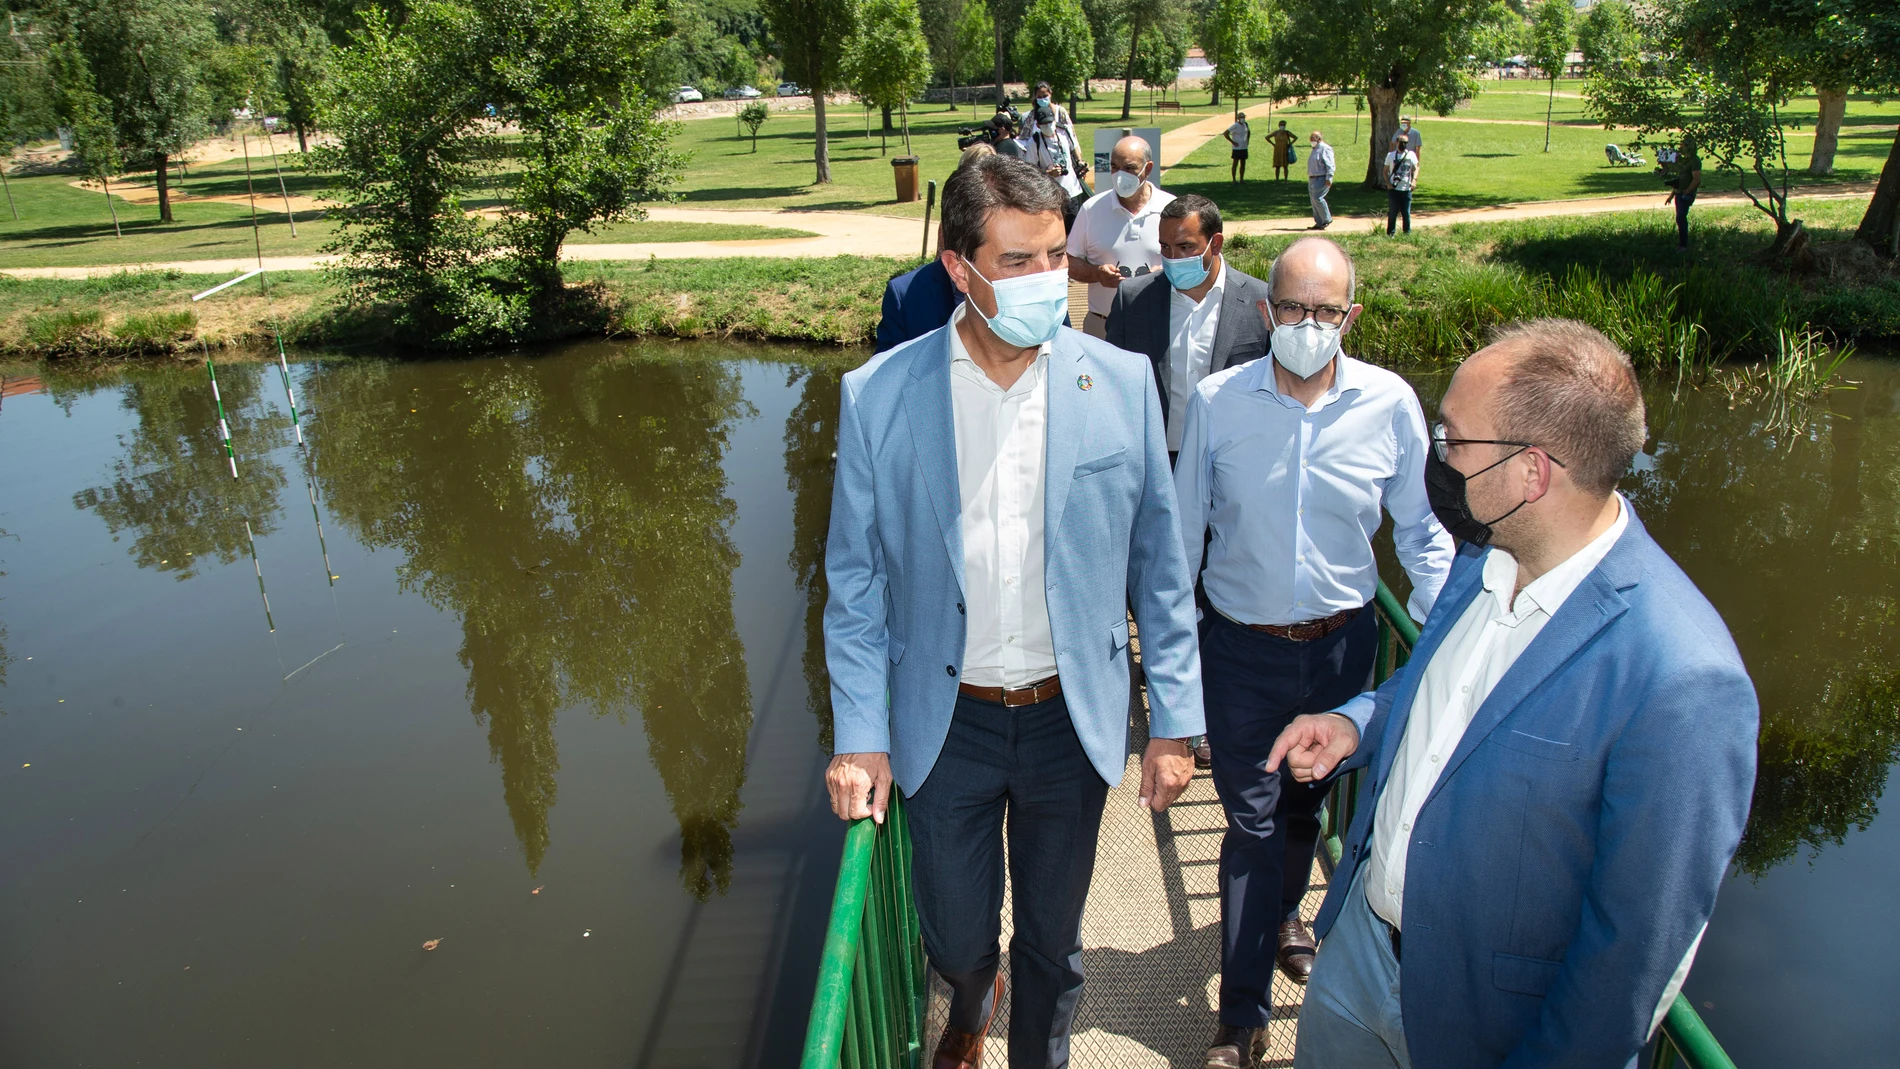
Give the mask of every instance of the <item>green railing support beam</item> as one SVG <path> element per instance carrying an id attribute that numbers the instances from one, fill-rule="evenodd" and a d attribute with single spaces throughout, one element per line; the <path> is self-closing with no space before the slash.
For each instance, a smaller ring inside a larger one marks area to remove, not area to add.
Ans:
<path id="1" fill-rule="evenodd" d="M 1665 1048 L 1673 1048 L 1687 1069 L 1736 1069 L 1735 1065 L 1686 997 L 1679 993 L 1665 1017 L 1661 1035 L 1658 1039 L 1658 1062 L 1662 1061 L 1662 1053 Z"/>
<path id="2" fill-rule="evenodd" d="M 870 882 L 870 862 L 878 828 L 873 820 L 860 820 L 847 831 L 821 962 L 801 1069 L 834 1069 L 839 1065 L 856 961 L 859 953 L 865 902 Z"/>

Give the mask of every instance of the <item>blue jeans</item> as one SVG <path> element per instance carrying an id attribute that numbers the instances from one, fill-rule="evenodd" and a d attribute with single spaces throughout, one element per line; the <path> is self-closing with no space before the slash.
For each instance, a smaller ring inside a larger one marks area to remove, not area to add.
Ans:
<path id="1" fill-rule="evenodd" d="M 1410 230 L 1411 217 L 1412 190 L 1388 190 L 1388 207 L 1387 232 L 1389 236 L 1394 233 L 1395 223 L 1402 218 L 1403 222 L 1403 232 L 1409 234 Z"/>
<path id="2" fill-rule="evenodd" d="M 1346 626 L 1318 640 L 1300 643 L 1255 631 L 1210 610 L 1202 619 L 1201 662 L 1208 737 L 1213 757 L 1212 778 L 1228 821 L 1220 852 L 1219 876 L 1222 896 L 1221 1023 L 1236 1027 L 1263 1027 L 1269 1022 L 1279 924 L 1296 914 L 1307 887 L 1320 828 L 1316 815 L 1327 789 L 1262 771 L 1275 740 L 1295 715 L 1333 710 L 1366 687 L 1376 646 L 1376 620 L 1372 611 L 1362 610 Z"/>
<path id="3" fill-rule="evenodd" d="M 1365 865 L 1361 865 L 1340 913 L 1320 948 L 1299 1015 L 1294 1069 L 1411 1069 L 1401 1014 L 1399 963 L 1393 955 L 1387 927 L 1370 910 L 1363 889 Z"/>
<path id="4" fill-rule="evenodd" d="M 1081 923 L 1108 786 L 1090 763 L 1075 732 L 1063 697 L 1016 709 L 959 696 L 945 745 L 924 784 L 906 803 L 913 843 L 913 880 L 923 939 L 930 963 L 952 988 L 949 1025 L 965 1032 L 979 1032 L 987 1018 L 998 965 L 1005 831 L 1013 899 L 1009 1064 L 1016 1069 L 1068 1064 L 1070 1029 L 1083 984 Z"/>

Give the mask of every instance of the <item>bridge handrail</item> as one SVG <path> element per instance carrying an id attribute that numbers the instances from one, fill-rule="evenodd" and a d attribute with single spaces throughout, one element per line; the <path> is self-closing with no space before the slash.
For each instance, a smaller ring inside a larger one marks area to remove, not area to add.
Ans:
<path id="1" fill-rule="evenodd" d="M 860 820 L 847 831 L 800 1069 L 920 1069 L 924 1058 L 923 1035 L 928 989 L 920 930 L 910 886 L 910 840 L 899 791 L 893 791 L 885 825 Z M 1686 998 L 1679 993 L 1664 1019 L 1649 1069 L 1735 1069 L 1734 1064 Z M 1420 633 L 1396 595 L 1381 581 L 1374 598 L 1379 633 L 1373 683 L 1381 683 L 1404 664 Z M 1342 851 L 1341 837 L 1350 824 L 1360 773 L 1354 772 L 1333 785 L 1325 807 L 1324 844 L 1327 867 L 1338 864 Z"/>

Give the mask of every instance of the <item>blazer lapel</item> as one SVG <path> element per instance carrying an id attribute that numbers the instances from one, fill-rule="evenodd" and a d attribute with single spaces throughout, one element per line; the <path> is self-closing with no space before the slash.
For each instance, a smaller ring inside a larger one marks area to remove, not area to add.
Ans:
<path id="1" fill-rule="evenodd" d="M 948 330 L 957 329 L 953 325 L 940 330 L 930 342 L 915 347 L 911 363 L 911 378 L 902 394 L 906 418 L 918 463 L 918 476 L 923 481 L 961 592 L 965 589 L 964 559 L 960 527 L 961 501 L 955 451 L 954 420 L 950 396 Z"/>
<path id="2" fill-rule="evenodd" d="M 1084 389 L 1080 376 L 1090 373 L 1090 363 L 1072 335 L 1059 332 L 1052 349 L 1047 369 L 1044 538 L 1045 546 L 1052 544 L 1059 530 L 1082 440 L 1088 424 L 1088 408 L 1093 392 L 1093 381 Z"/>
<path id="3" fill-rule="evenodd" d="M 1637 584 L 1639 571 L 1634 565 L 1632 536 L 1642 537 L 1642 529 L 1632 513 L 1630 525 L 1603 561 L 1586 577 L 1495 686 L 1473 717 L 1427 800 L 1426 805 L 1444 787 L 1464 761 L 1508 715 L 1607 626 L 1630 607 L 1621 592 Z"/>

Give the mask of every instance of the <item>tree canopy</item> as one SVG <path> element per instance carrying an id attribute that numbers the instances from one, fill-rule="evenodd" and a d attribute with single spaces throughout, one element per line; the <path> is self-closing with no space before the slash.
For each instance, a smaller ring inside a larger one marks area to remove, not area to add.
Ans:
<path id="1" fill-rule="evenodd" d="M 1079 95 L 1092 67 L 1094 43 L 1087 19 L 1079 0 L 1035 0 L 1023 17 L 1015 39 L 1016 63 L 1028 81 L 1046 81 L 1057 98 L 1074 98 Z"/>
<path id="2" fill-rule="evenodd" d="M 911 151 L 907 119 L 908 101 L 926 87 L 931 73 L 929 46 L 924 34 L 916 0 L 861 0 L 855 33 L 847 45 L 843 65 L 855 93 L 869 105 L 900 111 L 904 116 L 903 133 L 907 155 Z"/>

